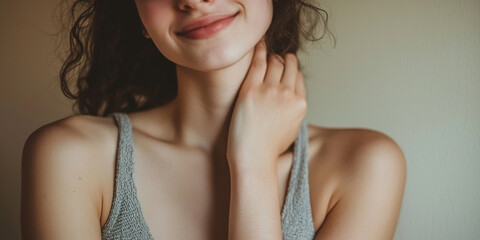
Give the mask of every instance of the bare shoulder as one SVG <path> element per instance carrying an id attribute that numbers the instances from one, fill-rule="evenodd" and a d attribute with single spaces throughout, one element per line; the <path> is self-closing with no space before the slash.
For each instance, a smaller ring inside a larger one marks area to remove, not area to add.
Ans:
<path id="1" fill-rule="evenodd" d="M 102 189 L 100 176 L 105 161 L 99 161 L 105 156 L 106 152 L 111 152 L 115 145 L 111 146 L 107 141 L 115 141 L 113 119 L 82 115 L 73 115 L 42 126 L 29 135 L 23 147 L 22 162 L 22 190 L 21 217 L 22 235 L 26 240 L 34 236 L 38 239 L 62 239 L 74 237 L 94 239 L 99 237 L 99 216 L 102 206 Z"/>
<path id="2" fill-rule="evenodd" d="M 23 160 L 25 164 L 35 164 L 30 161 L 49 161 L 49 159 L 58 159 L 64 164 L 86 164 L 90 165 L 95 158 L 109 145 L 108 143 L 116 140 L 116 129 L 113 118 L 90 116 L 92 115 L 72 115 L 47 124 L 37 129 L 29 135 L 24 145 L 23 153 L 25 157 Z M 72 159 L 82 159 L 80 162 Z M 41 159 L 40 156 L 46 156 Z"/>
<path id="3" fill-rule="evenodd" d="M 108 130 L 111 130 L 115 128 L 113 120 L 113 118 L 107 117 L 101 117 L 89 115 L 84 115 L 78 114 L 76 115 L 72 115 L 55 121 L 42 126 L 33 132 L 29 137 L 27 141 L 29 140 L 47 137 L 47 138 L 43 140 L 49 140 L 48 136 L 58 135 L 62 135 L 68 139 L 97 137 L 108 132 Z"/>
<path id="4" fill-rule="evenodd" d="M 399 145 L 388 135 L 379 131 L 363 128 L 324 128 L 310 124 L 312 142 L 315 148 L 315 142 L 321 143 L 309 165 L 316 166 L 310 171 L 326 173 L 325 167 L 329 169 L 332 188 L 327 216 L 324 220 L 317 234 L 317 239 L 392 239 L 396 226 L 402 201 L 406 178 L 406 162 L 405 157 Z M 368 215 L 369 221 L 363 221 Z"/>
<path id="5" fill-rule="evenodd" d="M 309 124 L 308 128 L 309 132 L 309 140 L 310 144 L 313 149 L 312 154 L 313 156 L 311 164 L 315 165 L 315 161 L 323 162 L 328 161 L 334 161 L 339 170 L 346 174 L 350 175 L 355 172 L 358 172 L 366 168 L 379 167 L 396 167 L 396 172 L 400 173 L 406 169 L 406 163 L 404 154 L 400 147 L 395 140 L 386 134 L 376 130 L 364 128 L 327 128 Z"/>
<path id="6" fill-rule="evenodd" d="M 58 141 L 68 143 L 72 141 L 80 141 L 87 143 L 97 138 L 106 136 L 114 127 L 112 118 L 99 117 L 88 115 L 82 115 L 72 115 L 55 121 L 44 125 L 32 132 L 25 143 L 30 144 L 39 142 L 43 145 Z"/>
<path id="7" fill-rule="evenodd" d="M 363 128 L 352 128 L 336 129 L 329 129 L 330 133 L 328 140 L 332 146 L 338 149 L 343 149 L 342 157 L 339 158 L 339 165 L 345 176 L 350 176 L 357 174 L 362 174 L 366 171 L 373 173 L 369 171 L 381 171 L 375 173 L 381 173 L 387 170 L 391 173 L 404 174 L 406 169 L 406 164 L 405 157 L 400 147 L 395 140 L 386 134 L 376 130 Z"/>

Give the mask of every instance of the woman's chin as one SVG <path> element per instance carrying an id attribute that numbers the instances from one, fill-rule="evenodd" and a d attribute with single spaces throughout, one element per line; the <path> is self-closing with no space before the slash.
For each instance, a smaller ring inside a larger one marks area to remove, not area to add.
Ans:
<path id="1" fill-rule="evenodd" d="M 227 61 L 223 62 L 214 62 L 199 64 L 192 65 L 190 68 L 196 70 L 196 71 L 207 72 L 211 72 L 221 70 L 227 68 L 231 66 L 236 62 L 233 61 Z"/>
<path id="2" fill-rule="evenodd" d="M 210 56 L 195 58 L 190 59 L 189 63 L 184 64 L 181 66 L 188 68 L 198 71 L 205 72 L 217 71 L 223 69 L 227 68 L 237 63 L 247 55 L 239 53 L 231 54 L 225 54 L 225 52 L 220 55 Z"/>

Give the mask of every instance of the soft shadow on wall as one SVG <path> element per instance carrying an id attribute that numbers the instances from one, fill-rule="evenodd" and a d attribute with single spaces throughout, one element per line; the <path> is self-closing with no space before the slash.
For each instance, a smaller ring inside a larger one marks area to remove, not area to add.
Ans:
<path id="1" fill-rule="evenodd" d="M 25 141 L 29 134 L 39 127 L 43 125 L 71 114 L 71 102 L 63 96 L 58 85 L 57 75 L 61 64 L 55 55 L 53 38 L 48 35 L 55 32 L 55 24 L 53 14 L 54 8 L 58 1 L 51 0 L 41 1 L 23 1 L 5 0 L 0 2 L 0 104 L 1 122 L 0 157 L 0 190 L 2 194 L 0 208 L 0 234 L 2 239 L 20 239 L 20 194 L 21 152 Z"/>

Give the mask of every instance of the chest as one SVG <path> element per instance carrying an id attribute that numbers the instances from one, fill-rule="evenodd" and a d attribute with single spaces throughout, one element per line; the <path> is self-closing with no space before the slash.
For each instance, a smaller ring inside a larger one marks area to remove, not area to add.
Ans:
<path id="1" fill-rule="evenodd" d="M 135 183 L 137 190 L 137 197 L 141 205 L 143 215 L 152 235 L 156 239 L 228 239 L 228 226 L 230 195 L 230 175 L 227 159 L 213 159 L 200 154 L 194 154 L 163 151 L 162 157 L 151 152 L 136 151 L 135 160 Z M 279 204 L 283 206 L 288 187 L 289 175 L 293 159 L 293 154 L 286 154 L 278 159 L 278 176 Z"/>
<path id="2" fill-rule="evenodd" d="M 158 146 L 154 149 L 143 149 L 139 143 L 135 149 L 134 182 L 138 198 L 145 221 L 154 239 L 228 239 L 228 224 L 230 196 L 230 173 L 226 159 L 211 157 L 197 152 L 181 151 L 174 151 L 167 147 L 163 148 Z M 318 229 L 325 218 L 330 196 L 329 188 L 321 185 L 327 183 L 327 179 L 315 174 L 316 170 L 309 168 L 310 193 L 312 212 L 315 229 Z M 293 161 L 293 152 L 288 152 L 278 158 L 277 162 L 279 205 L 283 208 L 288 189 Z M 110 212 L 111 204 L 108 200 L 112 199 L 114 189 L 106 188 L 104 195 L 107 200 L 103 204 L 102 213 L 102 224 Z M 113 186 L 113 172 L 111 181 L 107 186 Z M 309 160 L 316 154 L 309 153 Z"/>

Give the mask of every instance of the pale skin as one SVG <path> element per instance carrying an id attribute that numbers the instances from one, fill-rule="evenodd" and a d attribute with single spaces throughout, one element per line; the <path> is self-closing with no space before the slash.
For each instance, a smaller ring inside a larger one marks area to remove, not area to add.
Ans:
<path id="1" fill-rule="evenodd" d="M 202 67 L 190 68 L 195 65 L 195 52 L 190 52 L 188 58 L 176 53 L 178 78 L 179 90 L 177 98 L 168 105 L 130 114 L 133 130 L 135 149 L 135 183 L 145 219 L 155 239 L 282 239 L 280 215 L 285 198 L 292 161 L 292 145 L 306 111 L 304 80 L 298 69 L 296 56 L 290 53 L 282 58 L 268 57 L 261 41 L 257 44 L 253 45 L 238 58 L 223 56 L 222 62 L 232 62 L 222 68 L 213 60 Z M 25 144 L 22 165 L 22 232 L 24 239 L 101 239 L 100 231 L 109 214 L 112 203 L 117 130 L 112 118 L 75 115 L 49 124 L 32 133 Z M 396 143 L 385 134 L 370 129 L 347 129 L 325 128 L 309 124 L 309 178 L 312 213 L 317 239 L 392 239 L 398 220 L 406 179 L 405 157 Z M 178 9 L 192 11 L 216 5 L 216 1 L 172 1 L 162 3 L 178 3 Z M 159 35 L 161 27 L 154 26 L 140 6 L 139 12 L 152 40 L 159 42 L 170 39 Z M 261 24 L 257 32 L 261 35 L 266 26 Z M 243 5 L 254 4 L 244 0 Z"/>

